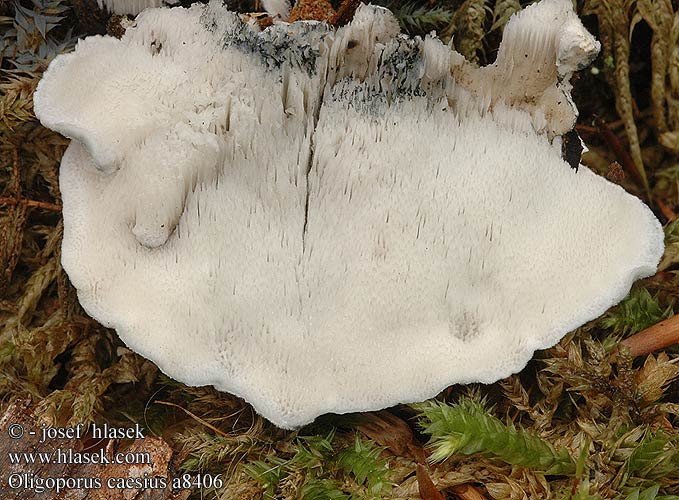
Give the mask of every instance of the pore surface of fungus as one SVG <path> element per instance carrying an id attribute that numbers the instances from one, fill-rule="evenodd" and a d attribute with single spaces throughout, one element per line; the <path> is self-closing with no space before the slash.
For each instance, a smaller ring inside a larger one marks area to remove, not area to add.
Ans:
<path id="1" fill-rule="evenodd" d="M 144 11 L 122 38 L 92 37 L 53 61 L 35 93 L 35 110 L 43 124 L 73 139 L 64 157 L 60 177 L 64 211 L 63 263 L 87 313 L 116 331 L 131 348 L 155 361 L 165 373 L 188 384 L 210 384 L 241 396 L 277 425 L 292 429 L 323 413 L 371 410 L 430 397 L 452 383 L 491 382 L 522 369 L 535 350 L 554 345 L 565 333 L 596 317 L 625 296 L 634 280 L 653 274 L 663 249 L 663 229 L 641 201 L 582 166 L 576 171 L 562 158 L 561 137 L 573 128 L 577 112 L 571 100 L 569 77 L 597 54 L 599 46 L 573 13 L 570 0 L 543 0 L 510 19 L 495 64 L 479 69 L 434 37 L 411 39 L 402 35 L 389 10 L 362 5 L 351 24 L 335 30 L 320 22 L 280 23 L 261 32 L 218 4 Z"/>
<path id="2" fill-rule="evenodd" d="M 161 7 L 166 4 L 169 5 L 174 5 L 180 2 L 178 0 L 96 0 L 100 9 L 105 9 L 112 13 L 122 15 L 130 14 L 131 15 L 136 15 L 147 8 Z"/>

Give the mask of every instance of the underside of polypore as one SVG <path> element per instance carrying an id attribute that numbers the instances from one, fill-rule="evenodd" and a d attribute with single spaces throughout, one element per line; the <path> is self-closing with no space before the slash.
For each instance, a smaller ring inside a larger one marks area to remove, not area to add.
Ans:
<path id="1" fill-rule="evenodd" d="M 491 382 L 522 369 L 535 350 L 551 346 L 570 330 L 598 316 L 625 296 L 634 280 L 653 273 L 662 252 L 664 233 L 649 209 L 636 198 L 583 167 L 576 172 L 561 157 L 560 136 L 572 128 L 577 113 L 570 100 L 569 75 L 595 55 L 599 47 L 578 21 L 568 0 L 544 0 L 510 20 L 495 65 L 477 69 L 435 38 L 409 39 L 399 35 L 394 17 L 384 9 L 362 6 L 351 24 L 336 31 L 315 23 L 280 24 L 260 33 L 217 5 L 144 12 L 121 40 L 87 38 L 73 54 L 55 59 L 36 92 L 36 113 L 44 124 L 74 139 L 63 158 L 60 180 L 64 206 L 63 263 L 85 309 L 100 322 L 116 329 L 127 345 L 156 362 L 165 373 L 189 384 L 209 384 L 244 397 L 276 425 L 289 428 L 305 424 L 322 413 L 370 410 L 428 398 L 452 383 Z"/>
<path id="2" fill-rule="evenodd" d="M 100 9 L 105 9 L 113 14 L 124 15 L 136 15 L 148 8 L 162 7 L 165 5 L 175 5 L 180 3 L 179 0 L 96 0 Z"/>
<path id="3" fill-rule="evenodd" d="M 96 0 L 100 9 L 105 9 L 114 14 L 135 16 L 147 8 L 156 8 L 166 6 L 178 5 L 181 0 Z M 275 19 L 280 19 L 284 20 L 288 17 L 291 7 L 288 0 L 262 0 L 262 6 L 269 16 Z"/>

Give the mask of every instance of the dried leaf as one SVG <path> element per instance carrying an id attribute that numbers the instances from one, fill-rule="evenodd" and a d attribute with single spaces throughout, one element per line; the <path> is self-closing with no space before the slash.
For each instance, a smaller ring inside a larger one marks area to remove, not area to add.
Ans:
<path id="1" fill-rule="evenodd" d="M 420 497 L 424 500 L 445 500 L 444 496 L 439 492 L 423 466 L 418 463 L 417 470 L 417 478 Z"/>
<path id="2" fill-rule="evenodd" d="M 426 459 L 426 453 L 422 446 L 415 442 L 413 433 L 408 424 L 387 410 L 365 414 L 361 420 L 361 424 L 356 427 L 357 429 L 379 445 L 387 448 L 398 456 L 403 456 L 411 458 L 419 462 L 424 462 Z"/>

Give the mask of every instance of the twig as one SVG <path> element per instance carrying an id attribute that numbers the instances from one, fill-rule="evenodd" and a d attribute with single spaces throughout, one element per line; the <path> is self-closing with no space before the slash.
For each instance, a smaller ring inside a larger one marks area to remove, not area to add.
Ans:
<path id="1" fill-rule="evenodd" d="M 60 212 L 62 209 L 61 205 L 48 202 L 44 202 L 35 200 L 25 199 L 18 199 L 11 197 L 0 197 L 0 205 L 7 205 L 5 204 L 16 205 L 20 204 L 33 208 L 40 208 L 52 211 Z"/>
<path id="2" fill-rule="evenodd" d="M 11 185 L 10 192 L 13 193 L 13 196 L 0 197 L 0 205 L 22 205 L 26 207 L 37 208 L 42 208 L 48 210 L 60 212 L 62 209 L 61 205 L 22 198 L 21 184 L 20 181 L 19 154 L 18 147 L 14 146 L 12 150 L 13 161 L 12 164 Z"/>
<path id="3" fill-rule="evenodd" d="M 12 174 L 12 189 L 16 197 L 21 197 L 21 191 L 19 173 L 19 160 L 18 147 L 14 146 L 12 152 L 13 157 Z"/>
<path id="4" fill-rule="evenodd" d="M 196 415 L 188 410 L 177 404 L 170 402 L 162 401 L 158 400 L 153 403 L 168 406 L 175 407 L 181 410 L 194 419 L 203 425 L 207 427 L 215 432 L 220 435 L 227 438 L 233 438 L 232 435 L 227 434 L 211 424 Z"/>
<path id="5" fill-rule="evenodd" d="M 652 115 L 652 109 L 648 108 L 643 111 L 640 111 L 635 101 L 633 101 L 633 117 L 637 120 L 642 119 L 648 117 Z M 625 121 L 622 119 L 617 119 L 619 120 L 608 122 L 607 124 L 609 128 L 614 129 L 618 129 L 625 126 Z"/>
<path id="6" fill-rule="evenodd" d="M 598 134 L 599 130 L 595 127 L 583 124 L 577 124 L 575 127 L 576 131 L 581 134 L 583 133 L 586 134 Z"/>
<path id="7" fill-rule="evenodd" d="M 630 350 L 630 354 L 634 357 L 648 354 L 657 350 L 665 348 L 674 344 L 679 343 L 679 314 L 660 322 L 622 341 L 620 345 L 626 347 Z"/>

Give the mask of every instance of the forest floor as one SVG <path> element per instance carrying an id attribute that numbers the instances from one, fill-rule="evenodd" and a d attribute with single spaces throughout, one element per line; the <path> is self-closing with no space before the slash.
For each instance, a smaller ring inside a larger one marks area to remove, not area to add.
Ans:
<path id="1" fill-rule="evenodd" d="M 260 417 L 242 400 L 206 387 L 189 387 L 165 377 L 153 364 L 125 348 L 115 333 L 85 315 L 60 264 L 61 221 L 58 167 L 68 140 L 40 126 L 33 115 L 32 94 L 47 64 L 56 54 L 71 50 L 77 37 L 119 29 L 119 21 L 85 0 L 0 0 L 0 373 L 0 411 L 21 408 L 50 425 L 74 425 L 78 423 L 143 424 L 147 434 L 163 438 L 171 456 L 165 467 L 179 474 L 221 474 L 224 483 L 192 489 L 191 498 L 249 499 L 268 498 L 300 499 L 441 498 L 479 499 L 564 498 L 679 499 L 679 351 L 674 308 L 679 292 L 679 55 L 679 6 L 669 0 L 587 0 L 576 5 L 586 26 L 602 42 L 603 50 L 591 67 L 576 74 L 573 97 L 580 111 L 577 130 L 589 149 L 582 162 L 646 201 L 665 226 L 667 250 L 656 275 L 635 284 L 628 298 L 599 318 L 569 334 L 555 347 L 539 352 L 522 372 L 491 385 L 452 386 L 426 405 L 403 405 L 378 412 L 324 417 L 297 431 L 281 431 Z M 516 0 L 385 1 L 377 2 L 394 10 L 405 32 L 415 35 L 435 31 L 468 59 L 483 64 L 493 61 L 506 19 L 528 2 Z M 261 10 L 257 1 L 228 1 L 229 8 L 242 12 Z"/>

